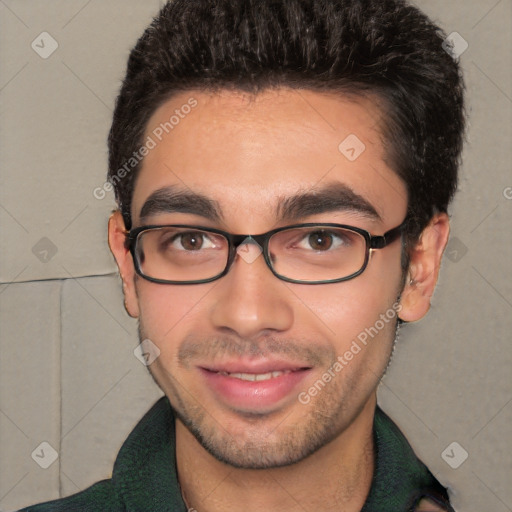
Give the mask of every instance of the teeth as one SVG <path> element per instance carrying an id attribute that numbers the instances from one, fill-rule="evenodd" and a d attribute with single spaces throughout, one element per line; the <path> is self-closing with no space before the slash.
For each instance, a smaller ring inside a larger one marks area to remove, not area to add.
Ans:
<path id="1" fill-rule="evenodd" d="M 250 381 L 262 381 L 267 380 L 278 377 L 284 374 L 290 373 L 290 369 L 285 371 L 274 371 L 263 374 L 236 373 L 230 373 L 222 371 L 223 372 L 217 372 L 223 376 L 227 376 L 231 378 L 237 378 L 241 380 Z"/>

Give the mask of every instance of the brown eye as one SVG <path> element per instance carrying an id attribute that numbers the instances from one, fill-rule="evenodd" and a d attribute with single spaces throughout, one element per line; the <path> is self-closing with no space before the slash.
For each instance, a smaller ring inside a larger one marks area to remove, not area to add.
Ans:
<path id="1" fill-rule="evenodd" d="M 310 234 L 308 238 L 308 241 L 312 249 L 320 251 L 324 251 L 330 249 L 333 243 L 332 235 L 327 233 L 323 231 L 317 231 Z"/>
<path id="2" fill-rule="evenodd" d="M 203 242 L 203 235 L 199 233 L 184 233 L 179 235 L 182 247 L 187 250 L 192 251 L 201 249 Z"/>

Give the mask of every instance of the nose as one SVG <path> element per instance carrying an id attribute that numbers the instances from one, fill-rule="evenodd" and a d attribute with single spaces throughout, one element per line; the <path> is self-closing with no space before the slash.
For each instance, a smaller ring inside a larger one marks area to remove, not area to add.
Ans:
<path id="1" fill-rule="evenodd" d="M 271 270 L 267 266 L 260 248 L 254 244 L 247 243 L 239 246 L 235 259 L 228 274 L 220 279 L 215 289 L 215 302 L 210 312 L 212 323 L 217 330 L 247 338 L 255 338 L 259 336 L 285 331 L 293 325 L 293 311 L 290 299 L 290 293 L 285 284 L 272 274 Z"/>

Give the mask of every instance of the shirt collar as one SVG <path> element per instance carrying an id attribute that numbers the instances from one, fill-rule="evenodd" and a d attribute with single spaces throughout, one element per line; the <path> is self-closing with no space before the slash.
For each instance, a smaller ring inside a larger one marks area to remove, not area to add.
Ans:
<path id="1" fill-rule="evenodd" d="M 176 465 L 174 417 L 168 398 L 164 395 L 142 419 L 123 444 L 114 465 L 112 480 L 114 488 L 126 507 L 127 511 L 136 511 L 145 510 L 177 512 L 186 510 L 179 487 Z"/>

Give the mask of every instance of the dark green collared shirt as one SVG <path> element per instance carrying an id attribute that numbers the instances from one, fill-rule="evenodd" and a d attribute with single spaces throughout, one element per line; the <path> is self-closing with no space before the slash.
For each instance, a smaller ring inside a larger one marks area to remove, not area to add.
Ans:
<path id="1" fill-rule="evenodd" d="M 98 482 L 82 492 L 69 497 L 29 507 L 19 512 L 187 512 L 182 498 L 178 481 L 175 459 L 175 440 L 174 415 L 168 399 L 164 395 L 146 414 L 131 433 L 121 448 L 114 465 L 112 478 Z M 447 492 L 418 458 L 396 425 L 377 406 L 374 422 L 374 434 L 376 453 L 376 464 L 371 488 L 362 512 L 413 512 L 422 498 L 427 497 L 448 511 L 453 511 L 448 500 Z"/>

